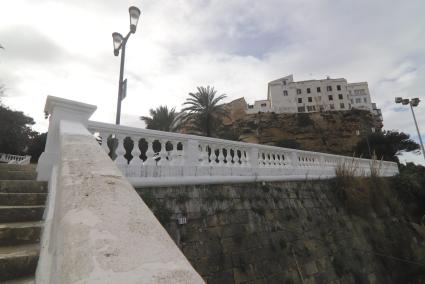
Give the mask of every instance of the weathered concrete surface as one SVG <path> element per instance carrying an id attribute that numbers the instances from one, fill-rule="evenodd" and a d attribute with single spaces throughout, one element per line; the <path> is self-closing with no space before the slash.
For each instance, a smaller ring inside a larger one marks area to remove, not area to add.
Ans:
<path id="1" fill-rule="evenodd" d="M 56 194 L 56 203 L 48 250 L 52 257 L 50 283 L 203 283 L 202 279 L 193 268 L 146 205 L 97 143 L 91 135 L 63 135 L 61 143 L 61 157 Z M 46 271 L 40 271 L 41 275 L 47 273 Z"/>

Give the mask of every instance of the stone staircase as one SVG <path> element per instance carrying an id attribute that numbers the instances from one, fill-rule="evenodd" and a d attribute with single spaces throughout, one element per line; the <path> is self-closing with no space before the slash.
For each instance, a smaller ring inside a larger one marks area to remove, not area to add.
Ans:
<path id="1" fill-rule="evenodd" d="M 0 283 L 34 283 L 34 275 L 38 261 L 40 245 L 40 236 L 42 229 L 42 218 L 44 211 L 47 194 L 47 183 L 35 181 L 36 174 L 34 165 L 16 165 L 0 164 Z"/>

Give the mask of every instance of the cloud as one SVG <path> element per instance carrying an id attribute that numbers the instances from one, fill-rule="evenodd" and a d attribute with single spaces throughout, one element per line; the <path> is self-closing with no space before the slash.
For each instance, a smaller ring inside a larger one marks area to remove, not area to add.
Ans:
<path id="1" fill-rule="evenodd" d="M 55 42 L 47 36 L 43 34 L 39 31 L 31 27 L 25 26 L 11 26 L 6 29 L 0 30 L 0 38 L 5 49 L 2 55 L 8 60 L 20 61 L 25 64 L 30 63 L 40 63 L 47 64 L 60 61 L 65 59 L 67 55 L 65 51 L 55 44 Z"/>

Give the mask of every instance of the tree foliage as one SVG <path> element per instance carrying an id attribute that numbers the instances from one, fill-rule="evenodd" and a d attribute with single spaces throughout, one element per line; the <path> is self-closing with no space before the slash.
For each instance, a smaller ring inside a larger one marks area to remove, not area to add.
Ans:
<path id="1" fill-rule="evenodd" d="M 384 131 L 382 132 L 372 133 L 363 139 L 356 145 L 355 149 L 355 153 L 360 155 L 366 158 L 371 158 L 371 155 L 369 153 L 368 142 L 369 142 L 371 153 L 376 153 L 377 158 L 385 160 L 399 162 L 397 155 L 403 152 L 409 152 L 414 151 L 419 149 L 419 145 L 414 141 L 410 137 L 408 134 L 402 132 L 392 131 Z"/>
<path id="2" fill-rule="evenodd" d="M 12 154 L 16 154 L 21 155 L 27 153 L 28 149 L 29 142 L 38 134 L 34 131 L 29 127 L 35 123 L 33 119 L 25 115 L 21 112 L 12 110 L 7 107 L 0 105 L 0 152 Z"/>
<path id="3" fill-rule="evenodd" d="M 141 116 L 140 119 L 146 123 L 146 128 L 149 129 L 165 131 L 172 132 L 176 130 L 175 120 L 177 115 L 174 108 L 169 110 L 167 106 L 160 106 L 155 109 L 150 109 L 150 117 L 146 116 Z"/>
<path id="4" fill-rule="evenodd" d="M 197 87 L 197 93 L 189 93 L 189 98 L 187 98 L 183 105 L 182 113 L 180 117 L 185 127 L 190 131 L 210 137 L 215 136 L 217 130 L 222 123 L 222 118 L 228 115 L 224 108 L 224 104 L 219 104 L 226 96 L 224 94 L 217 96 L 217 91 L 212 87 L 208 86 L 206 87 Z"/>
<path id="5" fill-rule="evenodd" d="M 425 200 L 425 167 L 420 165 L 416 165 L 412 163 L 407 163 L 406 165 L 400 164 L 399 169 L 400 173 L 393 178 L 393 185 L 395 189 L 398 194 L 399 199 L 404 203 L 406 210 L 416 218 L 417 218 L 417 222 L 425 222 L 425 206 L 424 208 Z"/>
<path id="6" fill-rule="evenodd" d="M 27 152 L 26 154 L 31 156 L 31 162 L 37 162 L 40 156 L 43 152 L 44 151 L 48 133 L 42 133 L 34 132 L 34 136 L 30 139 Z"/>

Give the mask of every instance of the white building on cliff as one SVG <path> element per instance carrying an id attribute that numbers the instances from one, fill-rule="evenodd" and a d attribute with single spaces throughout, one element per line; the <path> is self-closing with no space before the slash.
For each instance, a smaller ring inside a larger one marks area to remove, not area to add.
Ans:
<path id="1" fill-rule="evenodd" d="M 268 87 L 267 99 L 257 101 L 252 105 L 248 105 L 247 113 L 267 112 L 286 113 L 298 113 L 324 111 L 340 111 L 354 109 L 359 109 L 368 110 L 381 117 L 380 109 L 376 109 L 376 105 L 372 103 L 367 82 L 349 83 L 343 78 L 334 79 L 328 78 L 321 80 L 311 80 L 294 82 L 293 78 L 293 74 L 285 77 L 269 82 Z"/>

